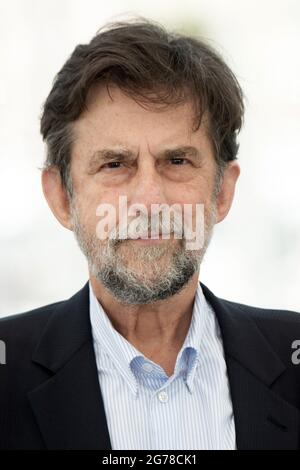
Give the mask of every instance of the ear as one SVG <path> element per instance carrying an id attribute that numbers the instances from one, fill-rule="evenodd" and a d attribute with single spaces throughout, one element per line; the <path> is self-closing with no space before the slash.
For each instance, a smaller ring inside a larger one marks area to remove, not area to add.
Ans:
<path id="1" fill-rule="evenodd" d="M 230 161 L 224 171 L 222 182 L 219 193 L 217 197 L 216 203 L 217 211 L 217 216 L 216 223 L 221 222 L 227 215 L 231 207 L 233 201 L 236 183 L 238 178 L 240 174 L 240 168 L 239 164 L 235 161 Z"/>
<path id="2" fill-rule="evenodd" d="M 61 178 L 59 171 L 55 166 L 50 168 L 42 171 L 42 186 L 44 195 L 51 210 L 58 221 L 67 229 L 72 230 L 72 226 L 70 213 L 69 200 L 65 188 L 63 188 Z"/>

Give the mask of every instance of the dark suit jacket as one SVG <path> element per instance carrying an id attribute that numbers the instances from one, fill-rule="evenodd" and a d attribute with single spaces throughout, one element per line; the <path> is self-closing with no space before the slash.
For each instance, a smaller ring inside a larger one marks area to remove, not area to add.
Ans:
<path id="1" fill-rule="evenodd" d="M 6 364 L 0 366 L 0 449 L 104 449 L 111 450 L 111 446 L 94 354 L 89 316 L 89 289 L 87 284 L 70 299 L 39 308 L 32 311 L 0 319 L 0 339 L 6 342 Z M 294 351 L 291 347 L 293 341 L 300 338 L 300 314 L 294 312 L 256 308 L 217 298 L 206 286 L 201 283 L 204 294 L 215 310 L 222 333 L 236 428 L 237 449 L 300 449 L 299 431 L 300 427 L 300 366 L 292 363 L 291 356 Z"/>

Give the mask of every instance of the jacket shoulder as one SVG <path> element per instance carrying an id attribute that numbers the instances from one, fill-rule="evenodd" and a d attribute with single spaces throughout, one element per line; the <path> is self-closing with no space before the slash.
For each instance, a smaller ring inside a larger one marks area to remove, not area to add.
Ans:
<path id="1" fill-rule="evenodd" d="M 300 313 L 292 310 L 285 310 L 256 307 L 229 301 L 227 300 L 222 300 L 229 310 L 239 317 L 245 315 L 255 323 L 257 329 L 265 338 L 281 358 L 284 363 L 289 366 L 292 366 L 291 357 L 294 350 L 300 346 Z"/>
<path id="2" fill-rule="evenodd" d="M 300 326 L 300 312 L 290 310 L 280 309 L 275 309 L 259 307 L 249 305 L 236 302 L 230 301 L 226 299 L 220 299 L 229 309 L 233 309 L 240 312 L 240 313 L 244 313 L 251 317 L 256 321 L 277 322 L 282 322 L 287 324 L 291 323 Z"/>
<path id="3" fill-rule="evenodd" d="M 42 331 L 48 320 L 58 305 L 63 303 L 66 301 L 59 301 L 36 308 L 28 311 L 7 316 L 0 318 L 0 339 L 6 341 L 10 340 L 12 337 L 15 343 L 22 338 L 33 339 Z"/>

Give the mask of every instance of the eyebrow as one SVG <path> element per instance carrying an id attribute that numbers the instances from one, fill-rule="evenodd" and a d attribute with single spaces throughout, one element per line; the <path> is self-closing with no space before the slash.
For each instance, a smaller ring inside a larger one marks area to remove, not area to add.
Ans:
<path id="1" fill-rule="evenodd" d="M 93 153 L 88 163 L 88 169 L 91 170 L 100 163 L 117 160 L 121 162 L 124 161 L 135 161 L 136 156 L 133 152 L 127 149 L 123 148 L 105 148 L 97 150 Z M 156 158 L 180 158 L 184 156 L 188 156 L 196 158 L 200 160 L 202 156 L 199 150 L 195 147 L 186 145 L 172 148 L 164 150 L 158 154 Z"/>

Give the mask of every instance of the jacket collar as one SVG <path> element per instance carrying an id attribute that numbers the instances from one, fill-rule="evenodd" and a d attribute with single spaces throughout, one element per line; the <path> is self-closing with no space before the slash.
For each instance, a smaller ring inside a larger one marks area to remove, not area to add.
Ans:
<path id="1" fill-rule="evenodd" d="M 218 298 L 204 285 L 200 283 L 207 301 L 211 304 L 217 316 L 220 326 L 222 334 L 225 356 L 230 357 L 234 359 L 265 384 L 269 386 L 283 373 L 286 367 L 261 332 L 261 331 L 254 321 L 245 311 L 241 305 Z"/>
<path id="2" fill-rule="evenodd" d="M 40 364 L 53 372 L 57 372 L 60 368 L 64 366 L 81 347 L 92 339 L 89 317 L 89 287 L 87 282 L 77 293 L 67 300 L 62 302 L 56 307 L 47 324 L 34 352 L 32 357 L 33 361 Z"/>

